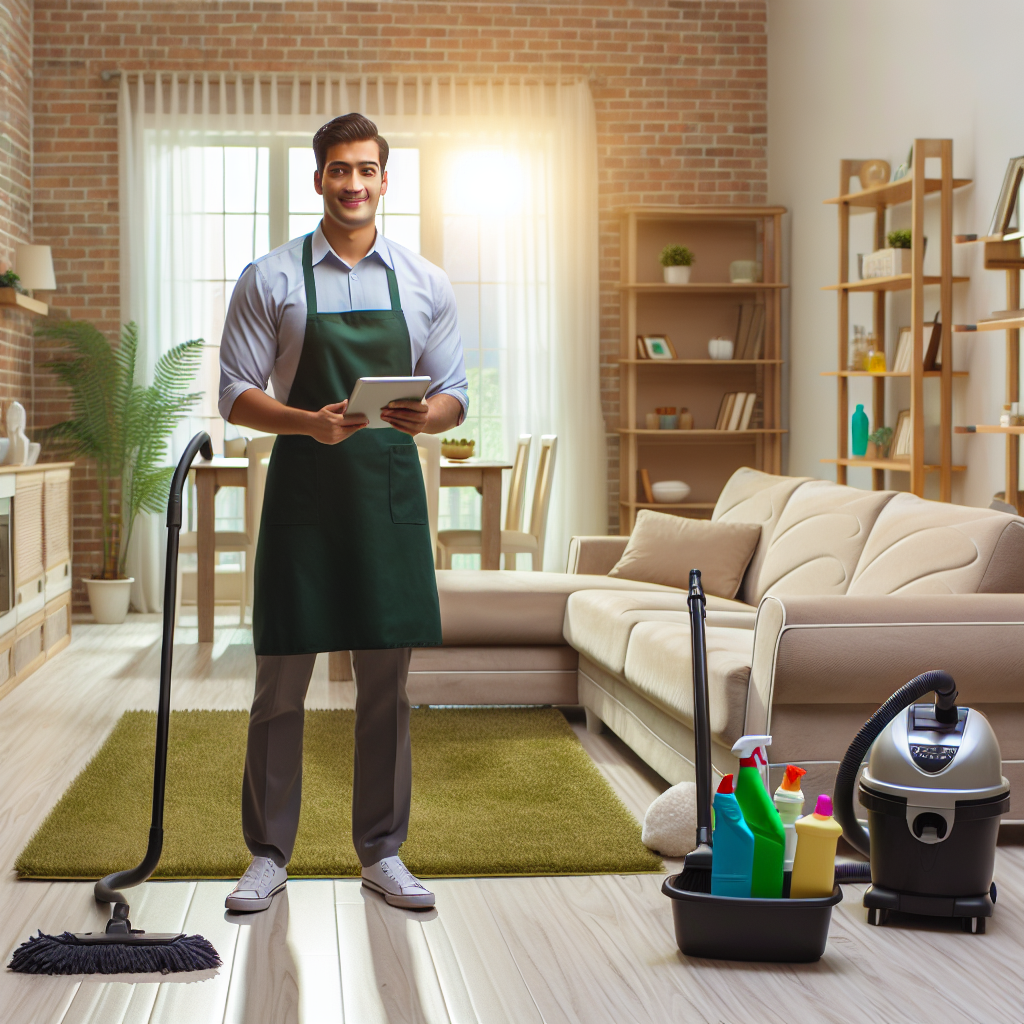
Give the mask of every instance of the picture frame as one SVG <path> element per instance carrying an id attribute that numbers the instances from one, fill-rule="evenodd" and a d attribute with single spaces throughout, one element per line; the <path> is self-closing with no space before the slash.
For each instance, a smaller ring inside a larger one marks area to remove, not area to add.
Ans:
<path id="1" fill-rule="evenodd" d="M 676 353 L 668 335 L 643 335 L 642 340 L 646 357 L 653 360 L 662 359 L 676 359 Z"/>
<path id="2" fill-rule="evenodd" d="M 909 461 L 911 456 L 912 442 L 912 423 L 909 409 L 899 410 L 897 421 L 890 448 L 890 458 L 894 461 Z"/>
<path id="3" fill-rule="evenodd" d="M 989 236 L 1001 236 L 1006 233 L 1016 208 L 1018 195 L 1022 179 L 1024 175 L 1024 156 L 1018 156 L 1010 159 L 1004 177 L 988 232 Z"/>

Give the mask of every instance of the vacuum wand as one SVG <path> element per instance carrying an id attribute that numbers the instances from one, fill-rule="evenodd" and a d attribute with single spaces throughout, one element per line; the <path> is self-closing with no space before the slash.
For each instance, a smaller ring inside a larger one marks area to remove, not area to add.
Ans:
<path id="1" fill-rule="evenodd" d="M 184 487 L 193 461 L 200 452 L 205 459 L 213 459 L 212 441 L 206 432 L 199 432 L 189 442 L 173 474 L 168 500 L 167 517 L 168 530 L 163 607 L 163 630 L 161 654 L 151 827 L 146 854 L 136 867 L 109 875 L 97 882 L 94 889 L 96 901 L 115 904 L 106 932 L 129 932 L 127 898 L 117 889 L 137 885 L 147 880 L 158 865 L 162 851 L 165 792 L 170 710 L 171 681 L 179 538 L 182 521 L 182 503 Z"/>
<path id="2" fill-rule="evenodd" d="M 690 574 L 687 600 L 691 622 L 691 640 L 695 705 L 693 719 L 695 746 L 695 777 L 697 793 L 697 845 L 711 845 L 712 840 L 711 797 L 711 749 L 709 716 L 707 712 L 709 701 L 706 644 L 703 622 L 706 614 L 706 598 L 702 587 L 700 570 L 692 569 Z M 703 714 L 697 712 L 698 707 L 705 710 Z"/>

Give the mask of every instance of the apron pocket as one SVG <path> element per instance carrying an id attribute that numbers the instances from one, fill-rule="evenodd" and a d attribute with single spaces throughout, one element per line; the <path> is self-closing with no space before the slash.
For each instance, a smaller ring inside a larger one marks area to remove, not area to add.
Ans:
<path id="1" fill-rule="evenodd" d="M 429 522 L 423 477 L 420 465 L 418 448 L 414 443 L 391 446 L 389 450 L 389 491 L 391 515 L 393 524 L 425 525 Z"/>
<path id="2" fill-rule="evenodd" d="M 303 435 L 281 435 L 276 439 L 269 465 L 263 504 L 263 521 L 270 525 L 314 525 L 318 523 L 317 501 L 318 479 L 316 449 L 319 444 L 314 438 Z"/>

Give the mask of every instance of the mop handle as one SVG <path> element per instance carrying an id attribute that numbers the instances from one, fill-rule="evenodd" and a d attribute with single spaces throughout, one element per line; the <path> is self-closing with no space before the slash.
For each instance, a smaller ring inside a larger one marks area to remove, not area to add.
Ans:
<path id="1" fill-rule="evenodd" d="M 693 726 L 695 750 L 694 766 L 695 770 L 697 823 L 697 843 L 711 845 L 712 837 L 711 802 L 711 753 L 706 646 L 704 622 L 706 599 L 701 582 L 701 572 L 693 568 L 689 575 L 689 591 L 687 599 L 690 616 L 694 695 Z"/>
<path id="2" fill-rule="evenodd" d="M 189 442 L 175 469 L 171 482 L 167 510 L 167 550 L 165 572 L 162 639 L 153 788 L 152 818 L 146 855 L 136 868 L 110 874 L 95 884 L 95 897 L 100 902 L 125 904 L 128 900 L 116 889 L 140 884 L 149 878 L 158 865 L 162 851 L 164 807 L 170 712 L 171 681 L 179 540 L 182 518 L 182 500 L 184 488 L 193 461 L 199 452 L 206 459 L 213 459 L 212 441 L 206 432 L 198 432 Z"/>

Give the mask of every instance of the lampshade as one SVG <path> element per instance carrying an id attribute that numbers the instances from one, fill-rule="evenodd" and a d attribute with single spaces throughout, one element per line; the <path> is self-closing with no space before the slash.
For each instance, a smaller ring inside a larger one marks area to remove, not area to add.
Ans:
<path id="1" fill-rule="evenodd" d="M 51 247 L 47 245 L 17 244 L 15 256 L 15 270 L 19 277 L 21 285 L 27 289 L 53 291 L 57 288 L 54 273 Z"/>

